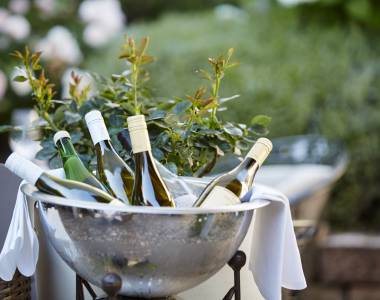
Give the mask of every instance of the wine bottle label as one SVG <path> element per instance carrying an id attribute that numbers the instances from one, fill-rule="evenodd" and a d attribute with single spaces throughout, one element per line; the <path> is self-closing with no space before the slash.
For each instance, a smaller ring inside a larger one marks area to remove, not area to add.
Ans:
<path id="1" fill-rule="evenodd" d="M 228 205 L 235 205 L 240 203 L 240 199 L 232 192 L 226 188 L 221 186 L 215 186 L 201 205 L 201 207 L 207 208 L 223 206 Z"/>
<path id="2" fill-rule="evenodd" d="M 94 145 L 95 145 L 101 141 L 106 140 L 110 140 L 110 137 L 107 129 L 105 125 L 104 120 L 100 112 L 98 111 L 92 111 L 88 113 L 87 113 L 85 117 L 86 123 L 88 128 Z"/>
<path id="3" fill-rule="evenodd" d="M 9 170 L 29 183 L 34 185 L 42 174 L 44 172 L 42 168 L 41 168 L 22 156 L 16 153 L 12 153 L 8 158 L 5 163 L 5 165 Z"/>
<path id="4" fill-rule="evenodd" d="M 272 149 L 272 144 L 269 139 L 263 138 L 259 138 L 261 139 L 258 139 L 249 152 L 248 151 L 247 157 L 253 158 L 261 166 L 262 164 L 268 156 Z"/>
<path id="5" fill-rule="evenodd" d="M 132 148 L 133 153 L 137 153 L 142 152 L 149 151 L 151 150 L 151 146 L 147 129 L 138 129 L 140 130 L 136 130 L 130 131 L 130 133 Z"/>

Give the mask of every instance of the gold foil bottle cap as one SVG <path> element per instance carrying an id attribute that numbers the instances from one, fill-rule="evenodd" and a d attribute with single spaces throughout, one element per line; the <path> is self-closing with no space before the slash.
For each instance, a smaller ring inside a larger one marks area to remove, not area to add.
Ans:
<path id="1" fill-rule="evenodd" d="M 269 139 L 265 138 L 259 138 L 248 153 L 247 156 L 252 158 L 256 160 L 259 164 L 261 166 L 272 150 L 273 146 L 271 141 Z"/>
<path id="2" fill-rule="evenodd" d="M 129 131 L 145 129 L 147 129 L 147 127 L 144 115 L 136 115 L 127 118 L 128 128 Z"/>
<path id="3" fill-rule="evenodd" d="M 132 116 L 127 118 L 128 128 L 130 134 L 132 149 L 133 153 L 137 153 L 151 150 L 151 148 L 147 127 L 147 125 L 145 121 L 145 116 L 143 115 L 135 115 L 137 116 Z"/>

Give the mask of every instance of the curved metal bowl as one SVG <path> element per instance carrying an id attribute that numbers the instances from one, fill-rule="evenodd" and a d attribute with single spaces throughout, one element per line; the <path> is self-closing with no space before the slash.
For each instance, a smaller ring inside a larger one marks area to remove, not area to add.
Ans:
<path id="1" fill-rule="evenodd" d="M 102 279 L 107 272 L 117 273 L 122 279 L 121 295 L 151 298 L 173 295 L 197 285 L 210 277 L 226 264 L 236 251 L 246 235 L 254 209 L 265 206 L 269 203 L 264 200 L 251 203 L 207 209 L 197 208 L 189 208 L 117 207 L 110 205 L 56 197 L 38 192 L 32 185 L 24 185 L 21 190 L 29 198 L 38 202 L 39 214 L 44 232 L 59 254 L 73 270 L 88 281 L 100 287 Z"/>

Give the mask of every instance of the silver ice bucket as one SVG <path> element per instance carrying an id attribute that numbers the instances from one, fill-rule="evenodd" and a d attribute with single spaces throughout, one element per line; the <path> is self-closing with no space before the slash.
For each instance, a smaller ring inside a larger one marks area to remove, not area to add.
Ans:
<path id="1" fill-rule="evenodd" d="M 209 278 L 224 266 L 237 250 L 246 235 L 254 210 L 269 204 L 264 200 L 257 200 L 251 203 L 207 209 L 198 208 L 132 207 L 117 207 L 100 203 L 92 203 L 47 195 L 39 192 L 32 185 L 24 185 L 21 190 L 31 200 L 37 201 L 39 213 L 44 233 L 62 258 L 75 272 L 91 283 L 100 287 L 103 277 L 110 272 L 118 274 L 122 280 L 121 295 L 150 298 L 174 295 L 195 286 Z"/>

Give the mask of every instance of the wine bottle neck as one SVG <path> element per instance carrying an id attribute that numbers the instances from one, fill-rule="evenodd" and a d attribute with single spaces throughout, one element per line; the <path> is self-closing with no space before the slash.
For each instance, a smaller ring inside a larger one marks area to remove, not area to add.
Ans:
<path id="1" fill-rule="evenodd" d="M 110 151 L 114 151 L 114 149 L 110 140 L 108 139 L 104 140 L 102 140 L 98 141 L 98 143 L 94 145 L 97 145 L 100 149 Z"/>
<path id="2" fill-rule="evenodd" d="M 87 123 L 88 128 L 94 145 L 95 145 L 101 141 L 110 140 L 110 137 L 108 131 L 106 127 L 103 119 L 97 119 Z"/>
<path id="3" fill-rule="evenodd" d="M 249 186 L 252 184 L 254 178 L 256 173 L 260 167 L 260 164 L 254 159 L 250 157 L 246 157 L 240 164 L 237 168 L 238 169 L 238 173 L 241 178 L 239 179 L 246 181 Z"/>
<path id="4" fill-rule="evenodd" d="M 38 166 L 32 162 L 20 155 L 16 153 L 12 153 L 8 158 L 5 163 L 5 165 L 9 170 L 29 183 L 34 185 L 42 174 L 44 173 L 43 169 Z"/>
<path id="5" fill-rule="evenodd" d="M 64 164 L 66 162 L 68 158 L 73 157 L 73 156 L 78 157 L 78 155 L 70 139 L 68 138 L 62 138 L 57 142 L 57 146 L 58 150 Z"/>

